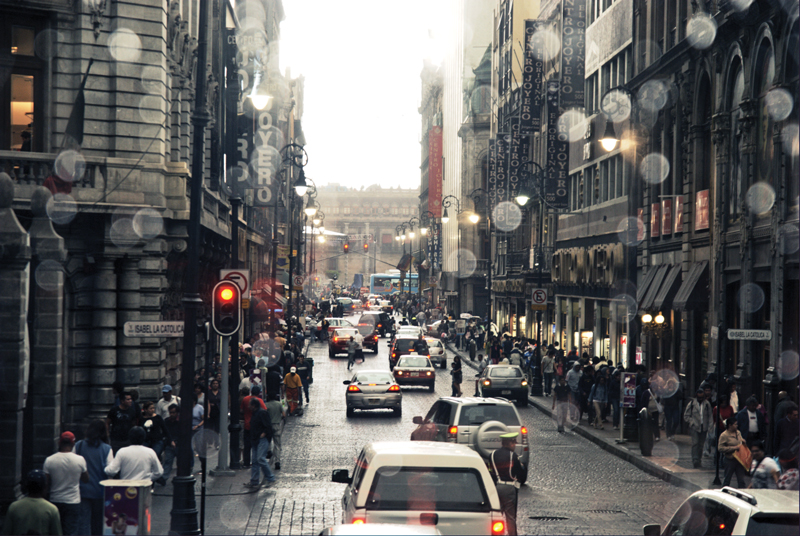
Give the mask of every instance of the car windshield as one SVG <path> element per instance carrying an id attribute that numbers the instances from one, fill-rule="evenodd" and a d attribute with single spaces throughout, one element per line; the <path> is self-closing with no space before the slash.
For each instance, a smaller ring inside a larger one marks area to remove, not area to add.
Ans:
<path id="1" fill-rule="evenodd" d="M 359 332 L 355 329 L 351 328 L 347 328 L 341 329 L 341 328 L 335 330 L 335 337 L 347 337 L 354 336 Z"/>
<path id="2" fill-rule="evenodd" d="M 516 367 L 496 367 L 489 370 L 489 376 L 495 378 L 518 378 L 522 377 L 522 373 L 520 369 Z"/>
<path id="3" fill-rule="evenodd" d="M 428 367 L 429 365 L 428 359 L 424 357 L 404 357 L 399 360 L 397 367 Z"/>
<path id="4" fill-rule="evenodd" d="M 366 503 L 367 510 L 413 510 L 438 511 L 482 512 L 490 512 L 490 505 L 483 481 L 475 468 L 440 468 L 387 466 L 377 469 Z"/>
<path id="5" fill-rule="evenodd" d="M 512 406 L 503 404 L 480 404 L 478 405 L 466 405 L 462 406 L 458 424 L 463 426 L 474 425 L 479 425 L 492 420 L 498 421 L 509 426 L 520 426 L 517 414 Z"/>
<path id="6" fill-rule="evenodd" d="M 392 383 L 393 381 L 391 374 L 387 373 L 359 373 L 354 380 L 354 382 L 363 383 Z"/>

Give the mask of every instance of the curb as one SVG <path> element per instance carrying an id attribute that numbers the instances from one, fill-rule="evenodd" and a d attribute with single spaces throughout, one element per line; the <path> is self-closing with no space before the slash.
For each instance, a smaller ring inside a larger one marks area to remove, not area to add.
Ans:
<path id="1" fill-rule="evenodd" d="M 573 428 L 574 432 L 612 454 L 632 464 L 647 473 L 669 483 L 693 492 L 705 489 L 691 481 L 652 462 L 628 450 L 594 435 L 579 425 Z M 529 395 L 528 400 L 533 407 L 552 418 L 554 413 L 537 399 Z M 457 350 L 450 344 L 446 342 L 446 347 L 452 352 L 460 355 L 462 359 L 462 364 L 465 364 L 477 371 L 477 365 L 461 352 Z"/>

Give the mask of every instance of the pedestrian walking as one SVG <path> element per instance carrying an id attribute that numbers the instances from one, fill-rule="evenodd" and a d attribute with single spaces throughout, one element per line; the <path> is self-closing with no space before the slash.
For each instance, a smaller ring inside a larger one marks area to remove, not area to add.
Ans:
<path id="1" fill-rule="evenodd" d="M 527 476 L 525 469 L 519 457 L 515 452 L 517 431 L 500 435 L 502 447 L 492 452 L 490 459 L 494 470 L 493 474 L 502 510 L 505 516 L 507 525 L 506 533 L 511 536 L 517 536 L 516 523 L 518 492 L 521 485 L 525 483 Z"/>
<path id="2" fill-rule="evenodd" d="M 111 463 L 114 457 L 109 443 L 105 423 L 101 420 L 97 419 L 90 422 L 87 426 L 84 439 L 77 442 L 74 449 L 75 454 L 83 457 L 86 463 L 88 476 L 88 482 L 80 482 L 80 521 L 78 529 L 79 534 L 101 535 L 103 529 L 104 489 L 100 482 L 107 479 L 104 468 Z"/>
<path id="3" fill-rule="evenodd" d="M 146 437 L 144 445 L 154 450 L 156 454 L 160 459 L 165 447 L 171 440 L 165 422 L 160 415 L 156 414 L 154 402 L 147 401 L 143 403 L 142 422 L 142 426 L 146 433 Z"/>
<path id="4" fill-rule="evenodd" d="M 650 386 L 647 382 L 646 388 L 643 392 L 641 401 L 642 407 L 646 407 L 650 420 L 651 429 L 654 437 L 654 441 L 658 442 L 660 439 L 659 416 L 662 408 Z"/>
<path id="5" fill-rule="evenodd" d="M 63 535 L 75 535 L 79 534 L 81 508 L 80 482 L 88 482 L 89 478 L 86 461 L 83 457 L 74 453 L 75 437 L 72 432 L 67 431 L 61 434 L 58 444 L 58 452 L 46 458 L 43 467 L 44 472 L 47 476 L 48 488 L 50 492 L 50 501 L 57 507 L 60 517 L 62 531 Z"/>
<path id="6" fill-rule="evenodd" d="M 356 350 L 358 345 L 353 336 L 351 336 L 347 346 L 348 352 L 348 362 L 347 366 L 348 372 L 352 367 L 354 365 L 355 357 Z"/>
<path id="7" fill-rule="evenodd" d="M 749 488 L 756 489 L 777 489 L 780 472 L 780 468 L 773 458 L 766 456 L 764 442 L 760 440 L 755 440 L 750 446 L 753 459 L 751 465 L 750 473 L 752 480 Z"/>
<path id="8" fill-rule="evenodd" d="M 593 384 L 590 393 L 589 398 L 594 409 L 594 417 L 595 417 L 593 425 L 597 429 L 604 429 L 602 416 L 606 405 L 608 402 L 608 391 L 605 376 L 601 375 L 597 378 L 597 382 Z"/>
<path id="9" fill-rule="evenodd" d="M 243 450 L 242 456 L 243 460 L 243 465 L 246 469 L 251 466 L 251 451 L 252 447 L 250 429 L 251 431 L 251 421 L 253 412 L 251 408 L 251 400 L 258 400 L 260 408 L 265 409 L 267 408 L 260 396 L 262 391 L 260 386 L 255 385 L 250 388 L 250 394 L 242 399 L 240 406 L 241 413 L 243 414 L 244 423 Z M 277 393 L 272 396 L 279 399 L 280 395 Z"/>
<path id="10" fill-rule="evenodd" d="M 462 371 L 462 367 L 461 358 L 459 354 L 455 354 L 455 356 L 453 359 L 450 373 L 452 377 L 452 396 L 456 397 L 460 397 L 463 393 L 461 388 L 461 384 L 463 380 Z"/>
<path id="11" fill-rule="evenodd" d="M 695 398 L 690 401 L 685 408 L 683 417 L 685 422 L 689 425 L 692 442 L 692 455 L 693 465 L 696 469 L 701 467 L 703 446 L 712 421 L 712 410 L 710 404 L 705 398 L 704 389 L 697 389 Z"/>
<path id="12" fill-rule="evenodd" d="M 665 430 L 667 440 L 673 440 L 677 432 L 680 421 L 680 410 L 684 394 L 683 387 L 679 380 L 671 377 L 667 382 L 665 390 L 669 395 L 662 398 L 662 402 L 665 416 Z"/>
<path id="13" fill-rule="evenodd" d="M 213 434 L 213 443 L 216 449 L 219 449 L 220 445 L 220 441 L 219 437 L 221 414 L 220 412 L 221 402 L 221 397 L 220 382 L 215 379 L 210 382 L 210 388 L 207 394 L 208 398 L 208 425 L 209 429 L 216 433 Z"/>
<path id="14" fill-rule="evenodd" d="M 542 367 L 544 378 L 544 395 L 549 397 L 552 391 L 553 377 L 554 376 L 555 354 L 555 350 L 550 350 L 542 360 Z"/>
<path id="15" fill-rule="evenodd" d="M 156 404 L 156 413 L 162 417 L 166 421 L 169 417 L 169 412 L 168 408 L 173 404 L 180 406 L 180 397 L 173 396 L 172 393 L 173 389 L 171 385 L 167 384 L 162 387 L 162 397 Z"/>
<path id="16" fill-rule="evenodd" d="M 281 440 L 282 436 L 283 423 L 285 416 L 285 411 L 278 397 L 272 397 L 266 404 L 266 409 L 270 417 L 272 425 L 272 444 L 271 451 L 275 470 L 281 470 L 281 462 L 282 444 Z"/>
<path id="17" fill-rule="evenodd" d="M 290 416 L 297 412 L 299 400 L 299 392 L 302 387 L 302 383 L 299 376 L 297 375 L 295 367 L 291 367 L 289 373 L 287 373 L 284 379 L 285 396 L 286 398 Z"/>
<path id="18" fill-rule="evenodd" d="M 738 430 L 738 422 L 733 416 L 725 420 L 726 430 L 720 434 L 718 445 L 718 451 L 723 455 L 725 460 L 723 486 L 729 486 L 734 473 L 736 475 L 738 487 L 745 488 L 745 468 L 734 456 L 744 442 L 742 435 Z"/>
<path id="19" fill-rule="evenodd" d="M 110 478 L 118 474 L 121 480 L 149 480 L 153 482 L 157 481 L 163 474 L 163 468 L 154 451 L 150 448 L 144 446 L 146 434 L 142 427 L 137 426 L 131 429 L 129 436 L 130 446 L 122 448 L 116 453 L 112 462 L 106 466 L 105 472 Z"/>
<path id="20" fill-rule="evenodd" d="M 798 426 L 798 406 L 792 403 L 785 415 L 776 425 L 776 432 L 774 440 L 774 451 L 779 452 L 786 449 L 790 449 L 792 445 L 796 442 L 800 433 Z"/>
<path id="21" fill-rule="evenodd" d="M 162 468 L 163 472 L 162 476 L 156 480 L 160 485 L 165 486 L 170 475 L 173 463 L 177 456 L 177 443 L 181 437 L 180 424 L 180 409 L 178 404 L 172 404 L 168 409 L 169 415 L 165 423 L 166 428 L 170 436 L 170 441 L 165 445 Z M 194 465 L 194 457 L 192 457 L 192 470 Z"/>
<path id="22" fill-rule="evenodd" d="M 6 514 L 3 529 L 3 535 L 41 534 L 62 535 L 62 530 L 59 511 L 56 506 L 44 498 L 44 493 L 47 487 L 47 477 L 42 470 L 33 470 L 28 473 L 26 480 L 27 495 L 18 499 L 10 505 Z"/>
<path id="23" fill-rule="evenodd" d="M 106 425 L 109 431 L 110 444 L 115 454 L 119 449 L 128 445 L 128 441 L 129 431 L 139 423 L 140 414 L 133 405 L 133 401 L 131 393 L 127 391 L 123 391 L 120 395 L 120 400 L 119 404 L 109 410 L 106 419 Z"/>
<path id="24" fill-rule="evenodd" d="M 565 425 L 568 419 L 570 406 L 573 404 L 572 391 L 567 384 L 565 376 L 558 376 L 558 382 L 553 391 L 553 403 L 552 408 L 556 413 L 556 420 L 559 434 L 565 432 Z"/>
<path id="25" fill-rule="evenodd" d="M 758 440 L 766 440 L 766 423 L 763 414 L 758 409 L 759 402 L 753 395 L 745 401 L 745 408 L 738 412 L 736 417 L 739 425 L 739 429 L 745 441 L 749 444 L 753 441 Z"/>
<path id="26" fill-rule="evenodd" d="M 305 402 L 307 405 L 310 401 L 309 391 L 310 371 L 310 363 L 306 360 L 304 355 L 300 353 L 297 361 L 294 365 L 302 384 L 302 388 L 299 394 L 299 400 L 301 407 L 303 404 L 303 395 L 305 395 Z M 363 361 L 363 354 L 362 359 Z"/>
<path id="27" fill-rule="evenodd" d="M 262 473 L 267 484 L 273 483 L 276 479 L 269 466 L 267 455 L 272 437 L 272 425 L 270 416 L 266 409 L 262 408 L 258 400 L 251 399 L 249 404 L 252 412 L 250 433 L 251 435 L 251 456 L 253 461 L 251 471 L 251 479 L 245 486 L 251 488 L 258 488 L 262 485 L 260 478 Z"/>

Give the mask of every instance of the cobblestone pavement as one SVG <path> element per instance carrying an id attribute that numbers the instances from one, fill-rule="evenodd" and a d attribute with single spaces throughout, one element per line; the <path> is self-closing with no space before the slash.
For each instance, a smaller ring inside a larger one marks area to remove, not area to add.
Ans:
<path id="1" fill-rule="evenodd" d="M 311 400 L 303 416 L 289 418 L 283 434 L 284 455 L 276 484 L 252 494 L 210 496 L 207 505 L 207 533 L 246 534 L 314 534 L 341 521 L 341 498 L 345 485 L 330 482 L 332 469 L 346 468 L 351 471 L 356 457 L 365 443 L 377 440 L 408 440 L 413 429 L 412 416 L 425 414 L 438 397 L 451 395 L 449 370 L 437 370 L 435 393 L 422 388 L 403 388 L 403 417 L 393 417 L 390 411 L 357 412 L 353 418 L 346 418 L 343 380 L 350 379 L 345 356 L 329 359 L 326 344 L 313 343 L 308 353 L 315 361 Z M 664 523 L 690 492 L 665 482 L 608 453 L 574 433 L 558 434 L 554 422 L 538 409 L 518 408 L 524 424 L 528 429 L 532 449 L 528 483 L 520 490 L 518 528 L 519 534 L 641 534 L 643 524 Z M 381 339 L 378 356 L 366 351 L 365 362 L 356 367 L 388 369 L 388 339 Z M 235 491 L 239 481 L 246 482 L 249 471 L 238 471 L 233 484 L 223 484 L 225 490 Z M 463 391 L 470 394 L 474 372 L 465 367 Z"/>

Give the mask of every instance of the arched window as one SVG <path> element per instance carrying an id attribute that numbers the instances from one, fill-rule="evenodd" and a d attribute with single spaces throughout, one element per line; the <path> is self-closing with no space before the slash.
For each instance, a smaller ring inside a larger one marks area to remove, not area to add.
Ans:
<path id="1" fill-rule="evenodd" d="M 756 180 L 766 182 L 770 184 L 774 184 L 773 169 L 774 145 L 773 140 L 774 120 L 768 108 L 766 95 L 773 86 L 775 78 L 775 57 L 772 45 L 768 39 L 764 39 L 759 48 L 756 65 L 756 77 L 754 85 L 754 95 L 757 96 L 759 105 L 757 135 L 757 167 Z"/>
<path id="2" fill-rule="evenodd" d="M 728 105 L 731 115 L 731 144 L 729 149 L 730 161 L 728 196 L 728 211 L 730 216 L 738 216 L 743 194 L 744 171 L 742 167 L 741 155 L 743 148 L 743 139 L 740 131 L 741 125 L 741 106 L 744 89 L 744 75 L 740 59 L 737 58 L 732 68 L 728 86 L 730 89 Z"/>

